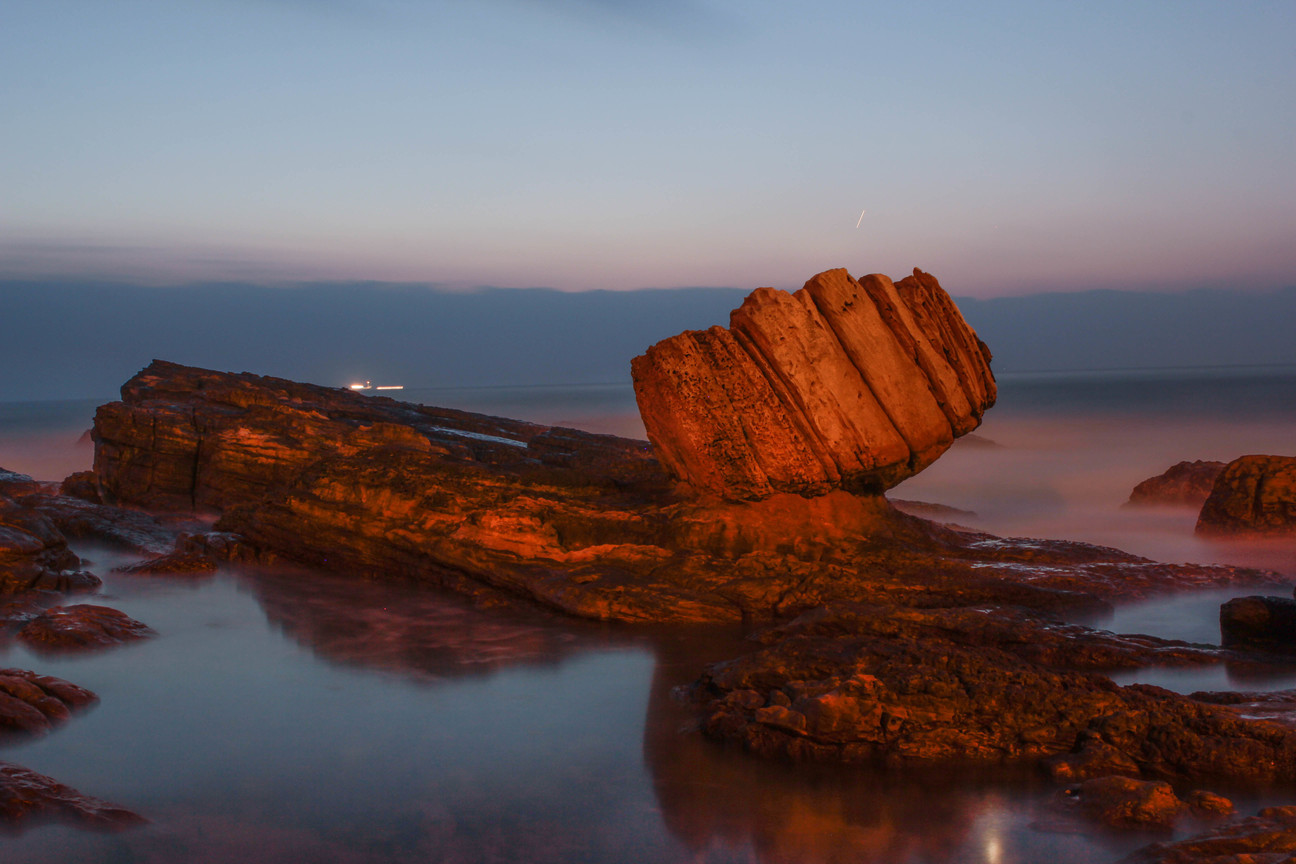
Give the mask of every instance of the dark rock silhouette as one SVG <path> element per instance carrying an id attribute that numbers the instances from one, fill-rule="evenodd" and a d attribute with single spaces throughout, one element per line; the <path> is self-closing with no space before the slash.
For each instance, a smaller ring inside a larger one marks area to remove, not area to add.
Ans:
<path id="1" fill-rule="evenodd" d="M 1134 487 L 1127 502 L 1128 506 L 1140 506 L 1159 505 L 1200 507 L 1208 497 L 1218 476 L 1225 466 L 1223 462 L 1197 460 L 1179 462 L 1161 474 L 1143 481 Z"/>
<path id="2" fill-rule="evenodd" d="M 1260 596 L 1249 596 L 1232 599 L 1221 605 L 1220 620 L 1222 644 L 1227 647 L 1241 647 L 1290 653 L 1296 651 L 1296 600 L 1291 598 Z"/>
<path id="3" fill-rule="evenodd" d="M 69 822 L 85 828 L 103 831 L 114 831 L 136 826 L 148 822 L 143 817 L 125 808 L 81 793 L 49 777 L 10 763 L 0 762 L 0 828 L 19 830 L 50 821 Z"/>

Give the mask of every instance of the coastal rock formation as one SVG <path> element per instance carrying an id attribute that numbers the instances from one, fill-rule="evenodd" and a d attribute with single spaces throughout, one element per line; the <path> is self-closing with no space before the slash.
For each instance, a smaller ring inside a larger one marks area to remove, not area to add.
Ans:
<path id="1" fill-rule="evenodd" d="M 1046 631 L 1042 626 L 1019 628 L 1010 638 L 999 624 L 975 627 L 975 618 L 996 619 L 1001 610 L 963 610 L 961 620 L 946 610 L 851 609 L 813 613 L 764 635 L 761 651 L 712 666 L 692 688 L 705 717 L 703 729 L 711 737 L 738 742 L 751 753 L 804 760 L 871 764 L 1035 762 L 1058 779 L 1073 781 L 1108 775 L 1165 778 L 1207 777 L 1277 779 L 1296 771 L 1296 730 L 1241 718 L 1233 712 L 1147 685 L 1118 686 L 1105 676 L 1077 670 L 1092 662 L 1063 650 L 1039 655 L 1030 631 Z"/>
<path id="2" fill-rule="evenodd" d="M 834 601 L 955 606 L 998 602 L 1047 609 L 1093 605 L 1106 597 L 1140 595 L 1171 586 L 1226 584 L 1257 576 L 1233 568 L 1163 565 L 1110 549 L 1069 542 L 1009 540 L 938 525 L 898 513 L 880 496 L 853 495 L 839 489 L 811 499 L 786 492 L 746 504 L 680 498 L 644 442 L 412 404 L 254 375 L 220 373 L 156 361 L 123 387 L 123 401 L 100 407 L 95 423 L 97 485 L 110 501 L 143 507 L 220 513 L 214 537 L 242 537 L 224 545 L 240 557 L 281 558 L 337 571 L 428 582 L 493 602 L 518 597 L 580 617 L 629 621 L 726 621 L 780 619 Z"/>
<path id="3" fill-rule="evenodd" d="M 19 638 L 32 647 L 43 650 L 86 650 L 112 646 L 156 635 L 149 627 L 117 610 L 104 606 L 88 604 L 50 607 L 19 630 Z"/>
<path id="4" fill-rule="evenodd" d="M 93 588 L 100 584 L 98 578 L 81 570 L 81 559 L 68 548 L 66 539 L 52 521 L 40 512 L 0 494 L 0 596 L 40 591 L 84 590 Z"/>
<path id="5" fill-rule="evenodd" d="M 841 269 L 818 274 L 794 294 L 767 288 L 756 289 L 731 316 L 730 327 L 686 332 L 658 343 L 631 362 L 636 396 L 653 450 L 669 472 L 694 492 L 734 501 L 763 499 L 780 492 L 816 496 L 835 488 L 877 494 L 929 466 L 958 437 L 976 428 L 997 395 L 988 352 L 934 278 L 918 270 L 898 283 L 878 274 L 857 280 Z"/>
<path id="6" fill-rule="evenodd" d="M 1220 611 L 1221 644 L 1226 647 L 1238 647 L 1290 653 L 1296 651 L 1296 600 L 1289 598 L 1261 596 L 1248 596 L 1233 599 L 1222 604 Z"/>
<path id="7" fill-rule="evenodd" d="M 1066 789 L 1058 796 L 1063 807 L 1077 809 L 1087 817 L 1115 828 L 1148 827 L 1170 829 L 1183 816 L 1191 811 L 1199 816 L 1218 817 L 1232 814 L 1233 806 L 1228 799 L 1199 789 L 1187 795 L 1187 800 L 1180 798 L 1168 782 L 1156 780 L 1150 781 L 1118 776 L 1108 776 L 1087 780 Z"/>
<path id="8" fill-rule="evenodd" d="M 0 826 L 21 829 L 49 821 L 65 821 L 87 828 L 104 831 L 118 830 L 142 824 L 148 821 L 126 808 L 83 794 L 46 776 L 14 764 L 0 762 Z"/>
<path id="9" fill-rule="evenodd" d="M 1127 502 L 1128 506 L 1185 506 L 1200 507 L 1208 498 L 1216 480 L 1226 463 L 1214 461 L 1195 460 L 1179 462 L 1161 474 L 1138 483 L 1133 489 Z"/>
<path id="10" fill-rule="evenodd" d="M 1265 455 L 1248 455 L 1235 460 L 1227 465 L 1217 479 L 1199 515 L 1195 531 L 1200 535 L 1221 537 L 1296 536 L 1296 457 Z"/>

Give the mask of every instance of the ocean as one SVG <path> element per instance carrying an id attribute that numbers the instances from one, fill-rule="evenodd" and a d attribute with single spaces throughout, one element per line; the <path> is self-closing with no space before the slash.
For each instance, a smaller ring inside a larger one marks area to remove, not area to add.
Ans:
<path id="1" fill-rule="evenodd" d="M 123 834 L 98 834 L 52 824 L 0 839 L 4 862 L 159 862 L 881 862 L 904 864 L 1111 861 L 1164 835 L 1108 831 L 1061 820 L 1049 803 L 1057 789 L 1034 771 L 892 772 L 763 762 L 699 737 L 671 690 L 694 679 L 705 662 L 735 653 L 743 635 L 728 628 L 638 628 L 566 622 L 538 612 L 477 610 L 435 591 L 294 569 L 226 569 L 211 577 L 147 578 L 110 572 L 131 556 L 89 545 L 77 549 L 106 581 L 97 602 L 120 609 L 158 631 L 152 640 L 85 656 L 37 654 L 14 640 L 0 642 L 0 664 L 60 676 L 98 692 L 101 702 L 45 738 L 7 746 L 0 756 L 142 813 L 152 824 Z M 999 534 L 1085 540 L 1164 560 L 1248 564 L 1296 575 L 1296 549 L 1291 544 L 1207 543 L 1192 536 L 1193 511 L 1121 508 L 1134 484 L 1184 459 L 1231 459 L 1251 452 L 1296 455 L 1296 369 L 1291 366 L 1000 376 L 1000 398 L 980 429 L 891 495 L 959 507 L 959 522 Z M 643 434 L 628 384 L 401 391 L 408 400 L 636 437 Z M 84 439 L 96 402 L 0 403 L 0 467 L 51 480 L 90 466 L 92 449 Z M 1100 627 L 1217 643 L 1217 605 L 1249 587 L 1165 597 L 1120 606 Z M 1123 677 L 1182 690 L 1296 686 L 1296 679 L 1232 680 L 1223 668 L 1188 672 L 1146 670 Z M 1246 811 L 1266 803 L 1296 803 L 1296 792 L 1216 788 Z"/>

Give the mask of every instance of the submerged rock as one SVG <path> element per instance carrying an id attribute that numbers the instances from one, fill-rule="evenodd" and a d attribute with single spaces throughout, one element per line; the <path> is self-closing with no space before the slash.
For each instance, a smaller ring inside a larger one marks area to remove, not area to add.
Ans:
<path id="1" fill-rule="evenodd" d="M 96 830 L 119 830 L 147 823 L 143 817 L 125 808 L 81 793 L 49 777 L 10 763 L 0 762 L 0 828 L 23 829 L 49 821 L 61 821 Z"/>
<path id="2" fill-rule="evenodd" d="M 19 638 L 34 648 L 46 650 L 83 650 L 107 647 L 157 635 L 151 628 L 117 610 L 103 606 L 86 604 L 50 608 L 26 624 L 19 632 Z"/>
<path id="3" fill-rule="evenodd" d="M 1190 506 L 1200 508 L 1209 496 L 1216 480 L 1227 463 L 1212 461 L 1197 460 L 1192 462 L 1182 461 L 1171 467 L 1161 474 L 1138 483 L 1132 491 L 1127 502 L 1127 506 Z"/>
<path id="4" fill-rule="evenodd" d="M 888 489 L 932 463 L 957 437 L 975 429 L 997 395 L 988 352 L 934 278 L 920 271 L 896 284 L 880 274 L 854 279 L 843 269 L 818 274 L 796 293 L 759 288 L 731 316 L 730 328 L 689 331 L 658 343 L 631 363 L 640 412 L 657 456 L 672 475 L 696 492 L 735 501 L 762 499 L 781 492 L 814 495 L 836 488 L 873 493 Z"/>
<path id="5" fill-rule="evenodd" d="M 1221 537 L 1296 536 L 1296 457 L 1251 455 L 1234 460 L 1223 469 L 1202 508 L 1196 526 L 1198 535 Z"/>
<path id="6" fill-rule="evenodd" d="M 1265 808 L 1256 816 L 1229 823 L 1184 840 L 1151 844 L 1122 859 L 1121 864 L 1282 864 L 1296 858 L 1296 806 Z"/>

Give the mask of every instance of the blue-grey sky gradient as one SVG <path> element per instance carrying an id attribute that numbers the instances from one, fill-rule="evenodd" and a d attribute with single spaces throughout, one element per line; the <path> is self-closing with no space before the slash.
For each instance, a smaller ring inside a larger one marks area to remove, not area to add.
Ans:
<path id="1" fill-rule="evenodd" d="M 0 277 L 97 275 L 134 281 L 367 279 L 582 290 L 699 285 L 794 287 L 829 266 L 901 275 L 920 265 L 962 295 L 985 296 L 1095 287 L 1276 287 L 1296 276 L 1296 51 L 1296 4 L 1289 1 L 863 3 L 838 0 L 796 5 L 765 0 L 326 0 L 10 0 L 0 7 Z"/>

